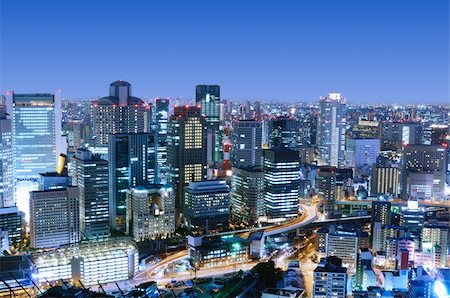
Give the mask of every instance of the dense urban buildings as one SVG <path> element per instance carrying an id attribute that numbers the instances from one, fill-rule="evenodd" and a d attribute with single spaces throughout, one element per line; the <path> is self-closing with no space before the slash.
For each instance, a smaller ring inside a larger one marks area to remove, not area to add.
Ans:
<path id="1" fill-rule="evenodd" d="M 6 106 L 4 102 L 0 102 L 0 208 L 15 206 L 14 195 L 14 188 L 13 155 L 13 145 L 12 147 L 13 140 L 12 121 L 8 116 L 6 112 Z"/>

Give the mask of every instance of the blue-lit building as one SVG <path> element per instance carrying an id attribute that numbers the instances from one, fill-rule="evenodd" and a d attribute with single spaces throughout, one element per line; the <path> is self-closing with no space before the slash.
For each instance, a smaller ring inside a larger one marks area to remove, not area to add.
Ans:
<path id="1" fill-rule="evenodd" d="M 157 98 L 155 105 L 155 118 L 156 124 L 158 149 L 157 152 L 157 161 L 158 169 L 157 182 L 163 184 L 167 183 L 167 128 L 169 116 L 169 104 L 170 102 L 168 98 Z"/>
<path id="2" fill-rule="evenodd" d="M 297 150 L 299 141 L 298 139 L 299 133 L 299 124 L 298 120 L 293 117 L 289 116 L 281 116 L 269 120 L 268 126 L 269 142 L 269 148 L 273 149 L 276 148 L 281 148 L 293 150 Z"/>
<path id="3" fill-rule="evenodd" d="M 14 206 L 14 180 L 13 165 L 12 126 L 12 122 L 7 115 L 6 110 L 6 106 L 0 101 L 0 208 Z"/>
<path id="4" fill-rule="evenodd" d="M 301 174 L 300 159 L 297 151 L 282 149 L 270 149 L 264 151 L 264 192 L 265 210 L 269 220 L 280 221 L 295 217 L 299 214 L 299 202 L 300 192 Z"/>

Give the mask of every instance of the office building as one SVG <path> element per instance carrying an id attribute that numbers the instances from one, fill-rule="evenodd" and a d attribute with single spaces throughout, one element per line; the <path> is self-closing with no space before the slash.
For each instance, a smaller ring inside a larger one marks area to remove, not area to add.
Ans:
<path id="1" fill-rule="evenodd" d="M 401 225 L 406 229 L 410 236 L 414 241 L 419 250 L 421 247 L 422 232 L 424 224 L 425 211 L 424 208 L 418 206 L 418 201 L 413 200 L 409 200 L 406 207 L 403 207 L 401 211 Z"/>
<path id="2" fill-rule="evenodd" d="M 345 298 L 347 291 L 347 269 L 344 267 L 342 267 L 342 261 L 337 257 L 327 257 L 321 261 L 317 267 L 314 271 L 313 280 L 314 280 L 313 295 L 314 298 L 330 298 L 328 297 Z"/>
<path id="3" fill-rule="evenodd" d="M 3 102 L 0 102 L 0 172 L 0 208 L 15 206 L 14 195 L 14 184 L 13 161 L 13 149 L 12 142 L 13 144 L 12 133 L 12 122 L 7 115 L 6 111 L 6 107 Z"/>
<path id="4" fill-rule="evenodd" d="M 391 167 L 375 166 L 375 164 L 372 168 L 371 185 L 370 192 L 372 196 L 385 195 L 389 194 L 396 197 L 400 194 L 399 187 L 399 175 L 400 173 L 399 168 Z"/>
<path id="5" fill-rule="evenodd" d="M 32 260 L 36 270 L 36 274 L 38 278 L 37 283 L 57 282 L 64 280 L 72 280 L 75 285 L 81 285 L 80 282 L 85 286 L 90 286 L 125 280 L 127 280 L 134 277 L 138 270 L 139 259 L 137 247 L 131 242 L 129 238 L 114 238 L 114 239 L 103 241 L 96 241 L 74 244 L 55 250 L 46 251 L 32 254 Z"/>
<path id="6" fill-rule="evenodd" d="M 1 256 L 0 258 L 0 297 L 35 297 L 39 294 L 38 290 L 34 287 L 33 282 L 37 281 L 36 277 L 33 273 L 33 264 L 29 254 L 23 254 L 19 255 Z"/>
<path id="7" fill-rule="evenodd" d="M 142 186 L 155 183 L 157 175 L 157 144 L 154 133 L 133 133 L 131 134 L 116 134 L 110 135 L 109 148 L 109 201 L 110 225 L 114 229 L 125 231 L 126 207 L 126 194 L 129 187 Z"/>
<path id="8" fill-rule="evenodd" d="M 368 120 L 359 119 L 357 124 L 354 128 L 352 132 L 352 137 L 356 138 L 371 139 L 381 139 L 381 122 L 378 121 Z"/>
<path id="9" fill-rule="evenodd" d="M 371 210 L 372 214 L 371 222 L 372 240 L 372 249 L 377 252 L 385 252 L 387 247 L 386 237 L 389 235 L 386 231 L 387 226 L 390 226 L 391 222 L 391 202 L 378 201 L 380 202 L 373 201 Z"/>
<path id="10" fill-rule="evenodd" d="M 231 201 L 230 206 L 231 220 L 236 224 L 241 224 L 247 227 L 258 226 L 259 217 L 264 216 L 264 173 L 262 169 L 252 168 L 242 168 L 232 167 L 231 186 Z"/>
<path id="11" fill-rule="evenodd" d="M 151 118 L 151 112 L 150 107 L 139 98 L 132 96 L 131 84 L 125 81 L 116 81 L 110 84 L 109 91 L 109 96 L 103 97 L 97 100 L 92 103 L 92 113 L 94 140 L 94 147 L 100 148 L 98 152 L 106 156 L 108 147 L 109 137 L 110 134 L 128 133 L 138 133 L 147 132 Z"/>
<path id="12" fill-rule="evenodd" d="M 24 217 L 23 213 L 18 210 L 18 207 L 15 206 L 11 207 L 0 208 L 0 230 L 8 232 L 9 244 L 10 246 L 19 244 L 22 240 L 23 235 L 24 231 Z"/>
<path id="13" fill-rule="evenodd" d="M 414 145 L 421 144 L 423 136 L 423 129 L 421 123 L 409 122 L 384 122 L 382 130 L 382 135 L 381 150 L 383 151 L 390 150 L 399 152 L 405 147 L 410 145 Z"/>
<path id="14" fill-rule="evenodd" d="M 179 106 L 174 108 L 174 114 L 169 118 L 167 140 L 167 160 L 169 184 L 173 186 L 176 198 L 177 220 L 177 224 L 181 223 L 184 207 L 184 188 L 191 182 L 199 182 L 206 178 L 207 155 L 206 148 L 206 124 L 205 117 L 201 115 L 201 111 L 199 107 L 189 106 Z"/>
<path id="15" fill-rule="evenodd" d="M 422 233 L 422 251 L 432 255 L 432 261 L 430 265 L 434 268 L 439 268 L 446 267 L 447 261 L 447 254 L 449 246 L 449 228 L 444 225 L 424 225 Z"/>
<path id="16" fill-rule="evenodd" d="M 317 193 L 318 197 L 322 200 L 323 211 L 326 217 L 332 217 L 334 213 L 335 209 L 336 191 L 336 175 L 337 169 L 334 167 L 319 167 L 317 170 L 316 184 L 317 186 Z"/>
<path id="17" fill-rule="evenodd" d="M 153 184 L 145 187 L 139 186 L 132 188 L 127 191 L 127 234 L 132 236 L 135 241 L 139 241 L 161 239 L 165 239 L 172 236 L 175 231 L 175 198 L 172 187 L 168 185 L 157 185 Z"/>
<path id="18" fill-rule="evenodd" d="M 294 118 L 290 116 L 279 116 L 269 120 L 268 124 L 269 144 L 269 148 L 273 149 L 278 148 L 293 150 L 297 150 L 299 141 L 299 122 Z"/>
<path id="19" fill-rule="evenodd" d="M 229 209 L 230 201 L 230 189 L 226 182 L 221 180 L 208 180 L 210 181 L 190 182 L 185 191 L 184 215 L 186 226 L 193 232 L 206 234 L 211 231 L 228 230 L 230 213 Z"/>
<path id="20" fill-rule="evenodd" d="M 346 142 L 346 166 L 354 168 L 362 173 L 369 171 L 372 165 L 375 164 L 380 151 L 380 139 L 354 138 L 348 138 Z"/>
<path id="21" fill-rule="evenodd" d="M 299 215 L 299 204 L 301 177 L 300 159 L 297 151 L 282 149 L 269 149 L 264 151 L 264 198 L 266 214 L 270 221 L 284 221 Z"/>
<path id="22" fill-rule="evenodd" d="M 34 248 L 57 248 L 63 245 L 80 242 L 80 216 L 79 191 L 77 187 L 71 187 L 65 189 L 61 189 L 41 191 L 34 191 L 30 193 L 30 245 Z"/>
<path id="23" fill-rule="evenodd" d="M 232 122 L 233 130 L 232 137 L 231 160 L 232 166 L 240 168 L 249 168 L 253 167 L 260 168 L 262 167 L 262 124 L 260 121 L 250 120 L 238 120 Z"/>
<path id="24" fill-rule="evenodd" d="M 431 128 L 430 145 L 435 145 L 446 146 L 449 139 L 450 134 L 449 133 L 449 126 L 447 125 L 442 125 L 434 124 L 429 128 Z"/>
<path id="25" fill-rule="evenodd" d="M 435 201 L 441 201 L 444 196 L 445 181 L 446 181 L 447 156 L 445 147 L 438 145 L 410 145 L 404 148 L 403 157 L 402 186 L 402 199 L 408 199 L 408 192 L 411 188 L 408 182 L 409 173 L 413 172 L 418 173 L 428 173 L 433 175 L 433 183 L 431 199 Z M 414 177 L 413 181 L 416 183 L 421 179 L 424 183 L 424 188 L 428 188 L 429 184 L 424 182 L 428 177 Z"/>
<path id="26" fill-rule="evenodd" d="M 346 111 L 346 105 L 347 99 L 339 93 L 330 93 L 329 95 L 321 98 L 319 104 L 317 132 L 318 160 L 318 165 L 327 165 L 336 167 L 340 167 L 344 165 L 345 141 Z"/>
<path id="27" fill-rule="evenodd" d="M 92 154 L 89 150 L 78 149 L 72 161 L 72 183 L 79 188 L 81 226 L 82 237 L 86 239 L 94 239 L 109 237 L 109 208 L 108 169 L 108 161 L 101 159 L 99 155 Z"/>
<path id="28" fill-rule="evenodd" d="M 222 157 L 221 156 L 222 148 L 221 144 L 220 123 L 220 85 L 196 85 L 196 104 L 201 106 L 201 114 L 205 116 L 207 127 L 207 141 L 206 145 L 207 149 L 207 160 L 209 164 L 221 161 Z"/>
<path id="29" fill-rule="evenodd" d="M 160 183 L 163 184 L 167 183 L 167 128 L 169 116 L 169 104 L 170 102 L 168 98 L 157 98 L 155 104 L 155 115 L 157 134 L 157 162 L 158 168 L 157 172 L 158 174 L 156 183 Z"/>

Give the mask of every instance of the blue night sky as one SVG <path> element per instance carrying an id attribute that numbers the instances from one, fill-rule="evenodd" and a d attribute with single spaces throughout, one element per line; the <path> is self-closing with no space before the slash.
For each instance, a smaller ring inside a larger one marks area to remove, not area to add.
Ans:
<path id="1" fill-rule="evenodd" d="M 121 1 L 1 0 L 1 62 L 0 93 L 10 89 L 16 92 L 51 92 L 62 87 L 64 97 L 73 98 L 95 97 L 107 94 L 109 83 L 117 79 L 128 80 L 133 86 L 133 94 L 142 97 L 194 97 L 196 83 L 216 83 L 222 85 L 222 98 L 292 101 L 311 101 L 331 91 L 340 91 L 352 102 L 440 103 L 449 101 L 449 0 L 392 0 L 246 1 Z"/>

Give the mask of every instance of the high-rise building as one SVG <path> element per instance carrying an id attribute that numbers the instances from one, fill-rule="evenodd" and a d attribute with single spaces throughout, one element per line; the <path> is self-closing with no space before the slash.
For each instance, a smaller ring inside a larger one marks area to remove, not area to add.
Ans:
<path id="1" fill-rule="evenodd" d="M 380 195 L 385 195 L 389 194 L 394 196 L 398 196 L 400 192 L 399 191 L 399 172 L 400 174 L 399 168 L 392 167 L 376 166 L 375 165 L 372 167 L 371 186 L 370 193 L 375 196 Z"/>
<path id="2" fill-rule="evenodd" d="M 402 199 L 408 199 L 408 191 L 410 188 L 408 184 L 408 174 L 412 172 L 421 173 L 429 173 L 433 175 L 432 200 L 440 201 L 443 197 L 446 178 L 447 156 L 445 147 L 438 145 L 410 145 L 404 148 L 403 157 L 402 186 Z M 414 193 L 414 189 L 411 191 Z"/>
<path id="3" fill-rule="evenodd" d="M 227 230 L 229 225 L 229 220 L 230 214 L 229 210 L 230 198 L 230 189 L 226 182 L 222 180 L 208 180 L 210 181 L 190 182 L 185 191 L 184 216 L 186 224 L 192 232 L 203 233 L 207 233 L 210 231 L 214 231 Z"/>
<path id="4" fill-rule="evenodd" d="M 0 103 L 0 208 L 15 206 L 14 197 L 14 184 L 13 161 L 13 149 L 12 142 L 13 144 L 12 133 L 12 121 L 7 116 L 6 107 L 2 100 Z"/>
<path id="5" fill-rule="evenodd" d="M 169 116 L 169 99 L 157 98 L 155 105 L 155 116 L 157 132 L 157 161 L 158 169 L 157 174 L 158 182 L 163 184 L 167 183 L 167 128 Z"/>
<path id="6" fill-rule="evenodd" d="M 138 186 L 144 186 L 155 183 L 157 175 L 157 145 L 154 133 L 133 133 L 131 134 L 114 134 L 110 135 L 109 148 L 109 197 L 110 219 L 110 224 L 113 229 L 125 230 L 126 206 L 126 195 L 128 188 Z"/>
<path id="7" fill-rule="evenodd" d="M 449 127 L 448 125 L 440 125 L 434 124 L 436 125 L 431 125 L 431 129 L 430 144 L 433 145 L 437 145 L 446 146 L 446 145 L 448 141 L 448 137 L 450 136 Z"/>
<path id="8" fill-rule="evenodd" d="M 345 142 L 346 110 L 346 105 L 347 99 L 339 93 L 330 93 L 329 95 L 321 98 L 319 103 L 319 107 L 317 131 L 318 157 L 318 164 L 339 167 L 344 165 Z"/>
<path id="9" fill-rule="evenodd" d="M 336 175 L 337 169 L 334 167 L 319 167 L 317 171 L 317 175 L 316 180 L 318 197 L 322 200 L 323 210 L 326 217 L 332 217 L 334 213 L 335 208 L 336 192 Z"/>
<path id="10" fill-rule="evenodd" d="M 421 144 L 422 140 L 423 130 L 421 123 L 409 122 L 387 122 L 383 124 L 381 150 L 391 150 L 399 152 L 406 146 L 410 145 L 414 145 Z"/>
<path id="11" fill-rule="evenodd" d="M 59 247 L 63 245 L 80 242 L 80 215 L 79 194 L 78 187 L 71 186 L 65 189 L 61 189 L 41 191 L 32 191 L 30 194 L 30 237 L 31 247 L 36 248 L 46 248 Z"/>
<path id="12" fill-rule="evenodd" d="M 387 244 L 386 240 L 387 234 L 385 230 L 387 226 L 390 226 L 391 222 L 391 202 L 379 201 L 380 202 L 373 201 L 371 210 L 372 214 L 371 222 L 372 240 L 372 249 L 378 252 L 385 252 L 387 248 Z"/>
<path id="13" fill-rule="evenodd" d="M 276 148 L 282 148 L 292 150 L 297 150 L 299 141 L 299 122 L 294 117 L 290 116 L 280 116 L 269 120 L 268 126 L 269 142 L 269 148 L 273 149 Z"/>
<path id="14" fill-rule="evenodd" d="M 131 235 L 135 241 L 152 240 L 159 238 L 164 239 L 173 235 L 175 231 L 175 199 L 172 186 L 166 185 L 159 185 L 153 184 L 145 187 L 139 186 L 132 188 L 127 191 L 128 196 L 127 199 L 128 206 L 127 211 L 127 234 Z"/>
<path id="15" fill-rule="evenodd" d="M 167 140 L 167 156 L 168 176 L 169 184 L 173 186 L 176 198 L 177 220 L 177 224 L 180 224 L 184 210 L 184 188 L 191 182 L 199 182 L 206 178 L 207 157 L 206 150 L 206 124 L 205 117 L 201 115 L 200 107 L 192 106 L 179 106 L 174 108 L 174 114 L 169 118 Z"/>
<path id="16" fill-rule="evenodd" d="M 201 114 L 205 116 L 207 127 L 207 159 L 208 163 L 220 162 L 222 158 L 221 155 L 222 148 L 221 147 L 220 122 L 220 85 L 196 85 L 196 101 L 197 105 L 200 104 L 201 108 Z"/>
<path id="17" fill-rule="evenodd" d="M 301 177 L 300 159 L 297 151 L 282 149 L 269 149 L 264 151 L 264 198 L 266 214 L 271 221 L 283 221 L 298 216 L 299 210 L 299 204 Z"/>
<path id="18" fill-rule="evenodd" d="M 231 186 L 231 202 L 230 206 L 231 218 L 234 223 L 243 225 L 249 227 L 256 226 L 260 217 L 264 215 L 264 171 L 260 168 L 242 168 L 232 167 Z"/>
<path id="19" fill-rule="evenodd" d="M 348 138 L 346 142 L 346 166 L 349 167 L 355 168 L 355 170 L 364 173 L 370 170 L 371 166 L 376 163 L 376 160 L 379 154 L 380 148 L 380 139 L 370 139 L 352 138 Z"/>
<path id="20" fill-rule="evenodd" d="M 17 206 L 10 207 L 0 208 L 0 230 L 8 232 L 9 244 L 10 246 L 19 244 L 21 242 L 23 235 L 24 221 L 24 217 L 23 213 L 19 211 Z"/>
<path id="21" fill-rule="evenodd" d="M 82 149 L 78 149 L 72 161 L 72 183 L 79 188 L 80 211 L 81 223 L 81 229 L 82 237 L 88 239 L 94 239 L 105 238 L 109 236 L 109 215 L 108 162 L 100 158 L 100 156 L 92 154 L 89 150 Z"/>
<path id="22" fill-rule="evenodd" d="M 347 269 L 344 267 L 342 267 L 342 260 L 337 257 L 327 257 L 321 261 L 317 267 L 314 271 L 314 278 L 313 298 L 327 298 L 331 297 L 340 298 L 345 298 L 347 291 Z"/>
<path id="23" fill-rule="evenodd" d="M 18 94 L 12 93 L 13 123 L 13 134 L 15 165 L 15 180 L 37 180 L 39 173 L 50 172 L 55 168 L 57 156 L 61 153 L 61 104 L 59 95 L 49 94 Z"/>
<path id="24" fill-rule="evenodd" d="M 231 162 L 234 167 L 245 168 L 253 167 L 262 168 L 262 124 L 260 121 L 250 120 L 238 120 L 233 122 L 232 146 L 231 151 Z"/>
<path id="25" fill-rule="evenodd" d="M 94 137 L 94 146 L 101 149 L 98 151 L 106 156 L 108 147 L 109 134 L 128 133 L 138 133 L 147 132 L 149 125 L 151 114 L 150 107 L 139 98 L 132 96 L 131 88 L 131 84 L 125 81 L 116 81 L 110 84 L 109 95 L 93 102 L 92 107 L 92 113 Z"/>
<path id="26" fill-rule="evenodd" d="M 409 234 L 410 238 L 414 240 L 416 247 L 421 248 L 422 232 L 424 224 L 425 213 L 424 208 L 418 206 L 418 202 L 414 200 L 409 200 L 407 206 L 402 208 L 401 215 L 401 225 L 406 229 Z"/>

